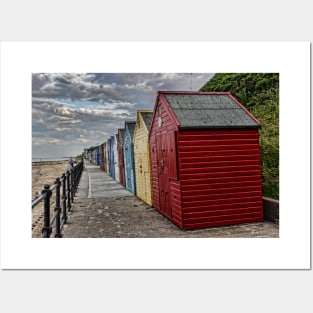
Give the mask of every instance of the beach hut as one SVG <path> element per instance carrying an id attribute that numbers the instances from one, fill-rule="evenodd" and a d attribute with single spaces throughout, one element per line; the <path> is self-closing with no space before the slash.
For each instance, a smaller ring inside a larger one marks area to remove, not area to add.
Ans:
<path id="1" fill-rule="evenodd" d="M 91 148 L 92 150 L 92 163 L 95 165 L 99 166 L 100 164 L 100 155 L 99 146 L 95 146 Z"/>
<path id="2" fill-rule="evenodd" d="M 91 161 L 94 165 L 96 161 L 96 156 L 95 147 L 91 147 Z"/>
<path id="3" fill-rule="evenodd" d="M 134 130 L 136 122 L 134 121 L 130 121 L 132 122 L 125 122 L 125 128 L 124 126 L 125 131 L 124 136 L 124 153 L 125 175 L 125 181 L 126 189 L 135 194 L 136 190 L 135 181 L 135 170 L 134 157 L 133 136 Z"/>
<path id="4" fill-rule="evenodd" d="M 149 139 L 148 135 L 150 128 L 153 112 L 152 110 L 138 110 L 137 113 L 137 118 L 134 133 L 134 147 L 135 169 L 136 191 L 136 195 L 145 202 L 150 205 L 152 205 L 151 177 L 151 169 L 150 156 Z"/>
<path id="5" fill-rule="evenodd" d="M 104 170 L 103 169 L 104 165 L 103 164 L 103 144 L 102 144 L 100 145 L 99 146 L 99 163 L 100 169 Z"/>
<path id="6" fill-rule="evenodd" d="M 108 174 L 113 178 L 115 178 L 115 172 L 114 155 L 114 136 L 110 136 L 109 140 L 108 141 Z"/>
<path id="7" fill-rule="evenodd" d="M 86 151 L 85 154 L 87 159 L 90 163 L 92 160 L 92 152 L 91 148 L 88 148 L 84 150 Z"/>
<path id="8" fill-rule="evenodd" d="M 112 137 L 114 137 L 113 151 L 114 155 L 114 177 L 117 182 L 120 182 L 119 165 L 118 153 L 117 146 L 118 134 L 116 134 Z"/>
<path id="9" fill-rule="evenodd" d="M 109 153 L 108 149 L 109 151 L 109 144 L 110 146 L 109 138 L 106 142 L 105 150 L 106 158 L 105 156 L 106 163 L 105 168 L 106 168 L 105 172 L 109 174 Z"/>
<path id="10" fill-rule="evenodd" d="M 120 178 L 120 182 L 124 187 L 126 186 L 125 181 L 125 176 L 124 157 L 123 147 L 124 137 L 124 129 L 118 129 L 117 146 L 118 154 L 119 172 Z"/>
<path id="11" fill-rule="evenodd" d="M 152 167 L 153 197 L 153 205 L 156 209 L 181 228 L 186 229 L 254 222 L 259 222 L 263 220 L 262 198 L 262 186 L 260 160 L 259 136 L 258 131 L 260 123 L 238 100 L 229 93 L 199 92 L 159 92 L 156 99 L 153 118 L 149 135 Z"/>
<path id="12" fill-rule="evenodd" d="M 105 142 L 100 145 L 100 167 L 103 171 L 107 172 L 107 151 L 106 147 L 107 143 Z"/>

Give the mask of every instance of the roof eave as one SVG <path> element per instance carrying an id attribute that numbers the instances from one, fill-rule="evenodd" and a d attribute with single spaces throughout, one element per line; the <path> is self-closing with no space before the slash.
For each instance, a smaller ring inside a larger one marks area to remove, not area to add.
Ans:
<path id="1" fill-rule="evenodd" d="M 224 126 L 187 126 L 181 126 L 178 128 L 184 130 L 191 129 L 189 130 L 204 129 L 256 129 L 261 128 L 261 125 L 259 124 L 255 125 L 242 125 Z"/>

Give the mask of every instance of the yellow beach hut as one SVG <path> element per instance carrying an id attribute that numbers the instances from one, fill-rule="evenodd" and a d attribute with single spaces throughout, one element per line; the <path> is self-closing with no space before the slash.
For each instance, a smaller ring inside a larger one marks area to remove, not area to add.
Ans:
<path id="1" fill-rule="evenodd" d="M 153 114 L 153 110 L 137 110 L 137 118 L 135 127 L 133 140 L 134 144 L 135 171 L 136 187 L 136 193 L 137 197 L 141 199 L 148 204 L 152 206 L 152 195 L 151 172 L 150 155 L 149 140 L 148 136 L 152 119 Z"/>

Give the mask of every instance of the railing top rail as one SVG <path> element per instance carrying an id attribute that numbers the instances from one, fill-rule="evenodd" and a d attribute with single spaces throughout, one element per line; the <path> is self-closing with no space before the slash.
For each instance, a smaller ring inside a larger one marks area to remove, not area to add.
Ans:
<path id="1" fill-rule="evenodd" d="M 32 201 L 32 209 L 39 203 L 44 199 L 45 199 L 46 195 L 47 194 L 43 194 L 39 196 L 39 197 Z"/>
<path id="2" fill-rule="evenodd" d="M 46 195 L 46 193 L 42 193 L 39 197 L 32 201 L 32 209 L 39 203 L 43 200 L 45 199 Z M 47 190 L 53 191 L 57 186 L 57 184 L 55 184 L 48 189 Z"/>

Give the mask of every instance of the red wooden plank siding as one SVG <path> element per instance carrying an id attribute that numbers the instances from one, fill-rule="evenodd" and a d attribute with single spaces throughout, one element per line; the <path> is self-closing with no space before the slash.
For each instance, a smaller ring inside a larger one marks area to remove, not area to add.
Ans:
<path id="1" fill-rule="evenodd" d="M 172 179 L 171 181 L 170 179 L 171 195 L 172 214 L 172 218 L 175 224 L 182 228 L 183 226 L 182 210 L 181 195 L 181 189 L 180 182 Z"/>
<path id="2" fill-rule="evenodd" d="M 181 196 L 183 223 L 185 229 L 224 225 L 263 220 L 262 205 L 261 174 L 259 150 L 259 138 L 257 129 L 233 130 L 210 130 L 181 130 L 177 136 L 179 175 L 181 186 Z"/>
<path id="3" fill-rule="evenodd" d="M 155 106 L 154 115 L 152 120 L 151 129 L 149 136 L 150 143 L 151 161 L 152 184 L 153 198 L 153 206 L 160 212 L 170 219 L 171 219 L 178 225 L 182 226 L 182 217 L 180 197 L 180 189 L 179 185 L 177 181 L 172 179 L 169 185 L 169 195 L 171 203 L 170 204 L 172 212 L 168 213 L 162 210 L 160 203 L 160 197 L 159 172 L 161 164 L 158 164 L 157 153 L 157 136 L 160 136 L 162 134 L 173 134 L 178 129 L 167 107 L 163 102 L 158 99 L 157 105 Z M 174 149 L 168 152 L 173 156 L 170 157 L 175 157 L 175 166 L 170 166 L 169 171 L 169 175 L 173 176 L 177 175 L 177 161 L 176 150 Z M 159 124 L 161 119 L 161 127 Z M 170 144 L 172 145 L 175 143 L 171 142 Z"/>

